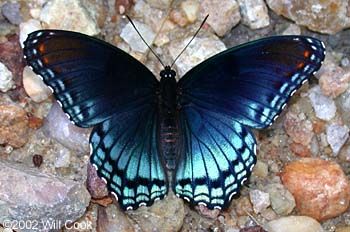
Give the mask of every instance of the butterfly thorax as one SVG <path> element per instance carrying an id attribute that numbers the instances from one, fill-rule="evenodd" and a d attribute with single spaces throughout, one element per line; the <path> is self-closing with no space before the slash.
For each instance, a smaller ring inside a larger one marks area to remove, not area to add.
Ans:
<path id="1" fill-rule="evenodd" d="M 159 101 L 160 115 L 160 128 L 159 132 L 160 144 L 160 149 L 167 167 L 169 169 L 174 169 L 177 155 L 178 140 L 177 101 L 177 96 L 176 89 L 177 85 L 175 77 L 177 73 L 168 66 L 166 66 L 165 69 L 160 72 L 161 79 L 160 82 Z"/>

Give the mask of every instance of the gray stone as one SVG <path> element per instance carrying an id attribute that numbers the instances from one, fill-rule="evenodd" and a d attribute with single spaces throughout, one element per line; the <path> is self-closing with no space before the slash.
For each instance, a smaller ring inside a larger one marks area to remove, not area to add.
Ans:
<path id="1" fill-rule="evenodd" d="M 261 212 L 270 206 L 270 200 L 269 193 L 264 192 L 256 189 L 257 190 L 253 190 L 249 191 L 250 200 L 253 205 L 254 212 L 257 214 Z"/>
<path id="2" fill-rule="evenodd" d="M 81 32 L 88 35 L 95 35 L 99 33 L 99 29 L 96 20 L 90 14 L 90 13 L 81 2 L 80 0 L 73 1 L 69 0 L 53 0 L 47 2 L 44 6 L 41 12 L 40 16 L 40 20 L 46 23 L 51 28 L 61 29 Z"/>
<path id="3" fill-rule="evenodd" d="M 240 10 L 242 17 L 242 23 L 248 26 L 252 29 L 258 29 L 269 26 L 270 22 L 267 6 L 263 0 L 238 0 L 239 6 L 240 6 Z"/>
<path id="4" fill-rule="evenodd" d="M 20 4 L 16 2 L 7 2 L 2 6 L 1 11 L 2 14 L 11 24 L 18 25 L 22 22 L 22 18 L 20 10 Z"/>
<path id="5" fill-rule="evenodd" d="M 146 52 L 148 48 L 147 46 L 142 40 L 135 30 L 130 22 L 122 29 L 122 31 L 120 35 L 123 40 L 129 44 L 132 49 L 132 50 L 144 53 L 145 52 Z M 137 21 L 133 21 L 136 27 L 142 36 L 149 45 L 151 45 L 156 35 L 148 25 L 142 23 Z"/>
<path id="6" fill-rule="evenodd" d="M 33 101 L 37 102 L 41 102 L 45 100 L 51 95 L 51 91 L 50 90 L 47 86 L 41 79 L 41 78 L 30 69 L 27 65 L 23 70 L 23 86 L 27 94 Z"/>
<path id="7" fill-rule="evenodd" d="M 278 183 L 274 184 L 270 184 L 266 186 L 266 190 L 269 194 L 270 196 L 271 206 L 274 211 L 279 215 L 287 215 L 292 212 L 294 208 L 296 205 L 295 200 L 293 196 L 282 184 L 276 184 Z"/>
<path id="8" fill-rule="evenodd" d="M 209 14 L 209 16 L 206 22 L 209 24 L 218 36 L 224 36 L 228 32 L 236 25 L 238 24 L 241 18 L 240 12 L 239 10 L 239 6 L 236 0 L 202 0 L 201 3 L 201 13 L 203 17 Z"/>
<path id="9" fill-rule="evenodd" d="M 310 217 L 304 216 L 287 216 L 289 217 L 284 217 L 268 222 L 264 229 L 266 229 L 270 232 L 300 232 L 324 232 L 324 231 L 321 225 L 314 219 Z"/>
<path id="10" fill-rule="evenodd" d="M 342 125 L 332 124 L 327 127 L 326 132 L 327 136 L 327 140 L 331 147 L 334 155 L 337 155 L 338 153 L 349 137 L 349 129 L 346 125 Z"/>
<path id="11" fill-rule="evenodd" d="M 83 184 L 75 181 L 59 178 L 52 175 L 42 173 L 37 169 L 24 166 L 17 163 L 11 163 L 3 161 L 0 164 L 0 225 L 6 220 L 14 221 L 15 220 L 33 221 L 55 223 L 56 229 L 62 228 L 67 221 L 75 221 L 83 215 L 90 201 L 90 196 Z M 39 231 L 49 231 L 49 228 L 44 228 L 46 224 L 38 223 L 36 226 Z M 20 231 L 33 231 L 33 228 L 28 227 Z"/>
<path id="12" fill-rule="evenodd" d="M 2 63 L 0 61 L 0 91 L 2 92 L 6 92 L 14 87 L 14 84 L 12 72 Z"/>
<path id="13" fill-rule="evenodd" d="M 79 153 L 85 154 L 89 152 L 89 140 L 88 140 L 90 133 L 91 129 L 80 128 L 71 123 L 61 108 L 58 104 L 53 104 L 51 109 L 45 120 L 43 128 L 44 133 L 49 137 L 57 141 L 66 147 L 75 151 Z"/>
<path id="14" fill-rule="evenodd" d="M 317 117 L 323 120 L 329 121 L 330 120 L 335 116 L 336 112 L 336 106 L 334 101 L 329 97 L 325 96 L 322 92 L 320 88 L 320 86 L 316 86 L 309 90 L 308 95 L 315 112 L 316 116 Z"/>

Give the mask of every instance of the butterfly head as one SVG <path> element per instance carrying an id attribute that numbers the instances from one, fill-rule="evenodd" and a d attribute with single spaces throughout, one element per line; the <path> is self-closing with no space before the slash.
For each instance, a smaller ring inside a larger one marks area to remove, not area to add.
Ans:
<path id="1" fill-rule="evenodd" d="M 170 66 L 165 66 L 164 71 L 163 69 L 160 73 L 161 78 L 174 78 L 176 77 L 176 73 L 173 69 L 172 70 Z"/>

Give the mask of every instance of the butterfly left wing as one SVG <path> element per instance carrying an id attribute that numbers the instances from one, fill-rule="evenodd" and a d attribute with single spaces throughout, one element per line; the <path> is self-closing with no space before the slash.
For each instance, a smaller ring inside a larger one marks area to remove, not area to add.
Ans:
<path id="1" fill-rule="evenodd" d="M 281 111 L 292 94 L 320 67 L 325 55 L 325 50 L 322 42 L 314 38 L 301 36 L 279 36 L 266 38 L 241 45 L 223 52 L 203 62 L 188 72 L 178 83 L 178 103 L 180 107 L 180 127 L 183 132 L 184 139 L 183 152 L 176 169 L 176 173 L 173 187 L 176 194 L 193 204 L 204 204 L 210 209 L 227 207 L 233 194 L 238 192 L 241 185 L 249 176 L 256 161 L 255 144 L 254 136 L 247 127 L 264 128 L 270 125 Z"/>
<path id="2" fill-rule="evenodd" d="M 106 181 L 108 189 L 115 195 L 123 209 L 136 209 L 140 206 L 145 205 L 150 206 L 155 201 L 164 197 L 167 193 L 167 178 L 163 166 L 163 162 L 158 152 L 157 127 L 158 116 L 155 107 L 149 104 L 145 104 L 123 113 L 115 116 L 94 127 L 90 137 L 91 149 L 92 153 L 90 159 L 91 163 L 97 168 L 98 175 Z"/>

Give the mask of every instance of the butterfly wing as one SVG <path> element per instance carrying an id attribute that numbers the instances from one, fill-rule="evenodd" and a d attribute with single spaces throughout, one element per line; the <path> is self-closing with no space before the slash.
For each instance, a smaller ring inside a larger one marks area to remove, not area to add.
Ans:
<path id="1" fill-rule="evenodd" d="M 316 39 L 310 37 L 296 36 L 276 36 L 262 39 L 245 44 L 225 51 L 203 62 L 188 72 L 179 82 L 180 91 L 183 93 L 181 97 L 181 105 L 194 104 L 204 109 L 217 112 L 229 116 L 245 125 L 256 128 L 264 128 L 270 125 L 281 111 L 290 97 L 313 73 L 319 69 L 326 53 L 322 42 Z"/>
<path id="2" fill-rule="evenodd" d="M 91 162 L 96 168 L 99 176 L 106 180 L 109 190 L 116 195 L 123 209 L 137 208 L 141 205 L 151 205 L 156 199 L 163 198 L 167 191 L 167 181 L 157 149 L 157 139 L 155 135 L 157 128 L 157 99 L 156 90 L 159 83 L 151 72 L 139 62 L 123 51 L 105 42 L 89 36 L 74 32 L 55 30 L 41 30 L 30 34 L 24 44 L 24 54 L 27 62 L 51 89 L 62 108 L 74 123 L 81 127 L 90 127 L 95 126 L 90 136 L 91 152 Z"/>
<path id="3" fill-rule="evenodd" d="M 158 116 L 156 111 L 156 107 L 149 105 L 144 105 L 113 117 L 96 126 L 92 131 L 90 141 L 92 145 L 92 154 L 90 158 L 92 164 L 97 167 L 98 173 L 106 182 L 109 190 L 115 194 L 120 204 L 123 209 L 135 209 L 143 205 L 151 206 L 155 201 L 164 197 L 167 193 L 167 181 L 163 167 L 163 164 L 158 153 L 157 130 L 157 124 Z"/>
<path id="4" fill-rule="evenodd" d="M 249 130 L 240 123 L 224 115 L 206 111 L 196 106 L 184 106 L 180 115 L 180 127 L 183 134 L 183 151 L 182 156 L 177 165 L 174 184 L 174 192 L 180 197 L 185 199 L 193 205 L 202 204 L 211 209 L 216 208 L 220 209 L 227 206 L 233 195 L 239 192 L 240 187 L 249 176 L 256 161 L 255 151 L 256 147 L 254 136 Z"/>
<path id="5" fill-rule="evenodd" d="M 158 82 L 152 73 L 143 65 L 138 61 L 123 51 L 103 41 L 80 33 L 74 32 L 55 30 L 41 30 L 30 33 L 24 44 L 24 54 L 28 64 L 34 71 L 34 72 L 42 77 L 44 82 L 52 89 L 56 98 L 61 105 L 63 109 L 74 123 L 81 127 L 91 127 L 107 119 L 116 113 L 123 112 L 150 101 L 154 98 L 154 93 Z"/>
<path id="6" fill-rule="evenodd" d="M 290 97 L 302 84 L 312 74 L 319 69 L 326 53 L 323 44 L 318 40 L 310 37 L 296 36 L 281 36 L 267 38 L 241 45 L 223 52 L 203 62 L 191 70 L 179 81 L 178 85 L 180 112 L 180 126 L 184 135 L 184 151 L 178 163 L 173 187 L 176 194 L 194 204 L 204 204 L 210 209 L 227 207 L 232 195 L 238 192 L 241 185 L 249 176 L 256 161 L 255 144 L 254 135 L 245 127 L 264 128 L 270 125 L 282 110 Z"/>

